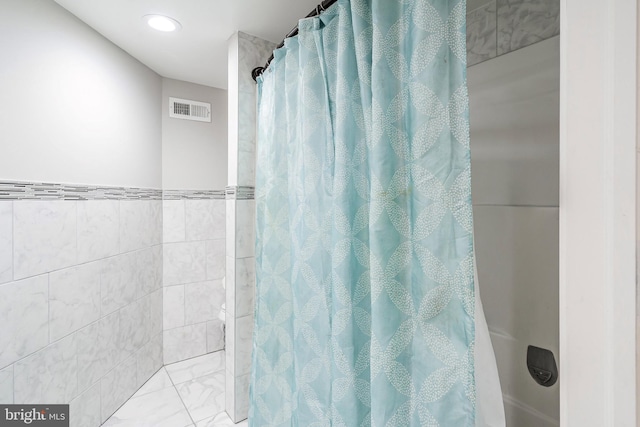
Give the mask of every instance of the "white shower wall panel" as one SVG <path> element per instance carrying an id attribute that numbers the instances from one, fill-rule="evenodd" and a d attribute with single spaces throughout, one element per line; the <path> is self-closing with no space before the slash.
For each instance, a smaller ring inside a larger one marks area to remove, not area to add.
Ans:
<path id="1" fill-rule="evenodd" d="M 496 356 L 503 393 L 508 427 L 550 427 L 559 425 L 559 383 L 549 388 L 538 385 L 529 375 L 526 364 L 527 347 L 531 345 L 551 350 L 557 359 L 559 355 L 558 277 L 559 119 L 559 38 L 555 37 L 478 64 L 468 69 L 471 133 L 472 176 L 476 247 L 480 290 Z"/>
<path id="2" fill-rule="evenodd" d="M 559 352 L 558 315 L 558 223 L 559 207 L 475 206 L 474 213 L 477 260 L 481 295 L 495 351 L 507 413 L 508 426 L 519 427 L 537 427 L 557 425 L 559 417 L 559 382 L 549 388 L 538 385 L 529 374 L 526 364 L 527 347 L 531 345 L 551 350 L 557 358 Z M 532 416 L 536 423 L 524 422 Z M 549 424 L 549 420 L 554 420 L 557 424 Z"/>
<path id="3" fill-rule="evenodd" d="M 473 201 L 474 205 L 511 205 L 558 206 L 559 194 L 559 36 L 468 68 L 468 80 L 470 99 L 470 113 Z"/>

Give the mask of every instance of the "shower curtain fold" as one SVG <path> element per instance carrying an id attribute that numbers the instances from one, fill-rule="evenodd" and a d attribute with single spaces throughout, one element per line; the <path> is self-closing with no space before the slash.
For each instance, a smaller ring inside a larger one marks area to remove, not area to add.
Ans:
<path id="1" fill-rule="evenodd" d="M 340 0 L 320 16 L 299 21 L 299 36 L 287 39 L 283 48 L 276 51 L 270 67 L 258 79 L 259 101 L 256 182 L 256 304 L 250 394 L 250 426 L 476 426 L 475 339 L 475 300 L 465 35 L 465 1 L 446 0 Z"/>

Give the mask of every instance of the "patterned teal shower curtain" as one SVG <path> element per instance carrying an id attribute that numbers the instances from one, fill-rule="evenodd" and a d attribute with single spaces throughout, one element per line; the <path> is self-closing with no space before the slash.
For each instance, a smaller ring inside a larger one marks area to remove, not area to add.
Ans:
<path id="1" fill-rule="evenodd" d="M 475 426 L 474 343 L 474 286 L 468 107 L 466 76 L 465 0 L 341 0 L 318 17 L 300 20 L 298 37 L 288 39 L 259 81 L 256 199 L 257 209 L 256 253 L 257 287 L 251 382 L 250 426 L 440 426 L 460 427 Z"/>

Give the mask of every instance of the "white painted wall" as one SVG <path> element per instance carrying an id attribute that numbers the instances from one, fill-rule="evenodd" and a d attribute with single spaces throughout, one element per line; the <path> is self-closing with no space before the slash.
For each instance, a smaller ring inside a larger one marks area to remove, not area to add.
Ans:
<path id="1" fill-rule="evenodd" d="M 0 179 L 161 188 L 161 78 L 52 1 L 36 0 L 2 0 L 0 17 Z"/>
<path id="2" fill-rule="evenodd" d="M 227 184 L 227 90 L 219 89 L 171 79 L 163 78 L 162 83 L 162 108 L 163 188 L 173 190 L 223 190 Z M 212 122 L 191 121 L 169 117 L 169 97 L 212 103 Z"/>

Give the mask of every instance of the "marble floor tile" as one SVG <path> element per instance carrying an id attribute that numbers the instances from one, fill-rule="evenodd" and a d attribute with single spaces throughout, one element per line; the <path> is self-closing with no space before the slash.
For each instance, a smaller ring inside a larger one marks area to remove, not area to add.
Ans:
<path id="1" fill-rule="evenodd" d="M 189 412 L 193 420 L 197 422 L 204 419 L 214 416 L 223 411 L 225 406 L 225 375 L 224 371 L 218 372 L 176 385 L 178 392 Z"/>
<path id="2" fill-rule="evenodd" d="M 197 422 L 196 427 L 234 427 L 232 426 L 241 427 L 248 427 L 248 421 L 246 420 L 241 422 L 235 425 L 226 412 L 222 412 L 211 418 L 208 418 Z"/>
<path id="3" fill-rule="evenodd" d="M 133 397 L 128 401 L 112 416 L 107 421 L 103 426 L 151 427 L 183 427 L 191 425 L 193 423 L 175 388 L 169 387 L 157 391 Z"/>
<path id="4" fill-rule="evenodd" d="M 173 384 L 169 376 L 166 371 L 165 367 L 163 367 L 155 374 L 135 393 L 134 397 L 137 397 L 154 392 L 167 388 L 173 387 Z"/>
<path id="5" fill-rule="evenodd" d="M 225 384 L 224 371 L 225 356 L 224 351 L 213 353 L 165 366 L 152 376 L 144 385 L 107 420 L 104 426 L 147 427 L 220 427 L 234 426 L 247 427 L 247 420 L 235 425 L 225 411 Z"/>
<path id="6" fill-rule="evenodd" d="M 224 351 L 220 351 L 214 353 L 208 354 L 172 364 L 164 366 L 174 384 L 178 384 L 220 371 L 223 371 L 225 367 L 224 363 L 225 359 Z"/>

